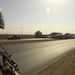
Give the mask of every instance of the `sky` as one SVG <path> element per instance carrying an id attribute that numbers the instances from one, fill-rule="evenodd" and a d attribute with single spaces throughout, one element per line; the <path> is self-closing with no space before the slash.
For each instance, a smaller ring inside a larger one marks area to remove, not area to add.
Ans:
<path id="1" fill-rule="evenodd" d="M 75 0 L 0 0 L 0 8 L 1 8 L 4 15 L 5 27 L 5 29 L 4 30 L 0 29 L 0 34 L 22 34 L 20 33 L 25 34 L 33 34 L 37 31 L 39 30 L 40 31 L 44 34 L 50 34 L 52 32 L 70 33 L 75 33 Z"/>

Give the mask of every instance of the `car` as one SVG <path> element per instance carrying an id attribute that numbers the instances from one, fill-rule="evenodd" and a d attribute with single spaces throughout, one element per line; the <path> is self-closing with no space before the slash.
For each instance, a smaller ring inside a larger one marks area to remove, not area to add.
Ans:
<path id="1" fill-rule="evenodd" d="M 18 35 L 14 35 L 12 36 L 8 36 L 8 38 L 6 39 L 11 40 L 20 40 L 21 38 L 22 37 Z"/>

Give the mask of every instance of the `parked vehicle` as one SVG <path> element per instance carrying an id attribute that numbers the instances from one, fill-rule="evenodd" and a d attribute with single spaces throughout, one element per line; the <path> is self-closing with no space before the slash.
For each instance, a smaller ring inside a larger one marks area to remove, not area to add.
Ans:
<path id="1" fill-rule="evenodd" d="M 12 36 L 8 36 L 8 38 L 6 39 L 11 40 L 20 40 L 21 38 L 22 37 L 18 35 L 14 35 Z"/>

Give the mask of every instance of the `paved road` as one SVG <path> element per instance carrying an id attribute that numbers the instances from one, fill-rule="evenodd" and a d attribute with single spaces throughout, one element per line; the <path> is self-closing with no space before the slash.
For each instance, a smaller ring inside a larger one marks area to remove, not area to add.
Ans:
<path id="1" fill-rule="evenodd" d="M 6 50 L 11 54 L 13 55 L 13 57 L 18 64 L 19 64 L 20 72 L 24 75 L 35 75 L 39 72 L 50 66 L 52 64 L 64 56 L 69 52 L 71 51 L 71 49 L 75 47 L 75 40 L 64 40 L 60 41 L 53 41 L 45 42 L 31 43 L 29 44 L 23 43 L 9 44 L 3 45 Z"/>

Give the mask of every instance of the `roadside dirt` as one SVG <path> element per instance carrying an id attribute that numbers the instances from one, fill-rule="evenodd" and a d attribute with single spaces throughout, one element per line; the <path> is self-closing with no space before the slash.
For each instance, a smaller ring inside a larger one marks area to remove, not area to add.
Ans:
<path id="1" fill-rule="evenodd" d="M 73 49 L 73 51 L 58 61 L 43 71 L 38 74 L 39 75 L 75 75 L 75 49 Z"/>

